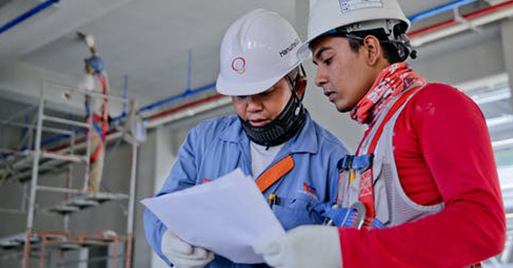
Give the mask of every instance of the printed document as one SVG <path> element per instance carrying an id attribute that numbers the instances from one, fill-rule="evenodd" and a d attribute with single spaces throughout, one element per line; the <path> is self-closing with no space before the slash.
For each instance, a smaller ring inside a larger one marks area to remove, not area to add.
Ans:
<path id="1" fill-rule="evenodd" d="M 264 262 L 263 258 L 253 252 L 252 245 L 263 240 L 271 239 L 284 235 L 285 231 L 272 211 L 252 178 L 244 175 L 240 168 L 213 181 L 172 193 L 153 198 L 144 199 L 140 201 L 149 209 L 174 233 L 189 244 L 205 248 L 236 263 L 260 263 Z"/>

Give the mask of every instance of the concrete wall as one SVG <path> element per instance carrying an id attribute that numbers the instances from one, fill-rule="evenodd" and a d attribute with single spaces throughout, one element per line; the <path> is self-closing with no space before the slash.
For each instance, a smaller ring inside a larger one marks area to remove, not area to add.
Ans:
<path id="1" fill-rule="evenodd" d="M 410 60 L 411 65 L 418 74 L 425 77 L 430 81 L 437 81 L 447 83 L 453 85 L 460 83 L 476 80 L 505 72 L 503 48 L 501 41 L 501 34 L 496 25 L 483 28 L 478 32 L 467 32 L 420 47 L 418 50 L 419 57 L 415 60 Z"/>

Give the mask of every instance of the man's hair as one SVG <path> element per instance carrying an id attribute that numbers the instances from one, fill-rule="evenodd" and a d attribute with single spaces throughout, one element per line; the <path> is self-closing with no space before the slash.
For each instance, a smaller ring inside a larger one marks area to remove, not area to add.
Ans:
<path id="1" fill-rule="evenodd" d="M 375 36 L 379 41 L 387 41 L 388 39 L 383 29 L 374 29 L 370 30 L 354 32 L 351 32 L 351 34 L 360 37 L 357 39 L 349 36 L 345 36 L 348 40 L 351 50 L 357 53 L 363 45 L 363 40 L 366 36 L 371 35 Z M 390 64 L 396 63 L 401 61 L 398 51 L 398 49 L 394 44 L 386 42 L 379 42 L 383 50 L 384 58 L 387 59 Z"/>
<path id="2" fill-rule="evenodd" d="M 301 64 L 300 65 L 296 67 L 284 76 L 285 79 L 291 90 L 295 92 L 297 84 L 296 86 L 296 84 L 299 80 L 297 79 L 300 77 L 306 77 L 306 73 L 305 73 L 304 69 Z M 302 98 L 303 97 L 299 98 L 302 99 Z"/>

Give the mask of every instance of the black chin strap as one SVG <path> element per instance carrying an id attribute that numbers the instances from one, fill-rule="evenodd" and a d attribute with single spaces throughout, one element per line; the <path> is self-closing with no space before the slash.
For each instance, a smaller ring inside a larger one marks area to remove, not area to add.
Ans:
<path id="1" fill-rule="evenodd" d="M 297 68 L 299 68 L 299 70 L 294 79 L 294 80 L 289 76 L 287 74 L 286 78 L 289 84 L 291 89 L 292 89 L 292 93 L 299 101 L 301 104 L 305 94 L 302 95 L 300 99 L 297 95 L 297 91 L 299 88 L 299 81 L 301 77 L 306 77 L 306 72 L 303 67 L 301 63 Z"/>
<path id="2" fill-rule="evenodd" d="M 300 72 L 297 73 L 293 81 L 293 79 L 287 75 L 286 77 L 292 91 L 291 97 L 283 110 L 276 118 L 266 125 L 262 127 L 254 127 L 248 122 L 239 117 L 243 127 L 249 139 L 257 144 L 265 146 L 275 146 L 283 143 L 287 141 L 299 132 L 303 127 L 306 122 L 306 114 L 302 102 L 304 95 L 300 98 L 298 97 L 297 93 L 300 77 L 306 73 L 300 64 Z"/>

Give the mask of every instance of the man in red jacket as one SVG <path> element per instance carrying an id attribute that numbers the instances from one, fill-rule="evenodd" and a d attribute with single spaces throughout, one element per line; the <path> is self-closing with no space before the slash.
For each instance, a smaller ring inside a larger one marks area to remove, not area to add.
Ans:
<path id="1" fill-rule="evenodd" d="M 254 245 L 255 252 L 263 255 L 267 263 L 274 267 L 300 268 L 306 267 L 338 268 L 367 267 L 402 267 L 427 268 L 468 267 L 500 253 L 504 246 L 505 232 L 505 216 L 490 139 L 483 114 L 471 99 L 449 85 L 427 82 L 419 76 L 404 62 L 409 56 L 416 57 L 405 34 L 410 25 L 396 0 L 318 0 L 310 9 L 309 40 L 299 53 L 312 52 L 313 60 L 317 67 L 316 83 L 340 112 L 350 112 L 351 118 L 368 127 L 355 156 L 346 156 L 339 164 L 340 186 L 337 204 L 325 212 L 338 227 L 322 226 L 304 226 L 293 229 L 283 237 Z"/>

